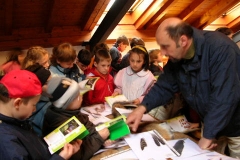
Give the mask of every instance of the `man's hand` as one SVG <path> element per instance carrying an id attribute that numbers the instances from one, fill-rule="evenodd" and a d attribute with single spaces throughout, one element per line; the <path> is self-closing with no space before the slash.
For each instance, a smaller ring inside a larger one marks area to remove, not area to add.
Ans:
<path id="1" fill-rule="evenodd" d="M 217 144 L 213 142 L 215 141 L 212 139 L 207 139 L 203 137 L 199 140 L 198 144 L 201 149 L 208 150 L 212 149 L 217 146 Z"/>
<path id="2" fill-rule="evenodd" d="M 138 106 L 135 110 L 134 108 L 133 112 L 128 115 L 127 120 L 128 121 L 126 121 L 130 128 L 133 132 L 136 132 L 139 125 L 141 121 L 142 117 L 146 110 L 147 109 L 143 106 L 142 105 Z"/>

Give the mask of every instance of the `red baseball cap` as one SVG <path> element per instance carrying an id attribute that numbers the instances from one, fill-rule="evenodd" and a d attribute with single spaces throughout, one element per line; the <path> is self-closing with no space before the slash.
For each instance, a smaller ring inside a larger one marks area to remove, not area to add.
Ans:
<path id="1" fill-rule="evenodd" d="M 40 95 L 42 91 L 42 88 L 41 83 L 35 74 L 29 71 L 25 70 L 13 70 L 11 71 L 5 75 L 3 77 L 0 82 L 2 84 L 7 88 L 9 96 L 8 94 L 9 99 L 10 98 L 23 98 L 30 97 L 38 95 Z"/>

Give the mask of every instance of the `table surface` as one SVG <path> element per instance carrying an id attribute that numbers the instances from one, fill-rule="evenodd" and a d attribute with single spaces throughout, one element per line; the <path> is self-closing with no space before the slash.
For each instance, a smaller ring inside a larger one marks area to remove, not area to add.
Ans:
<path id="1" fill-rule="evenodd" d="M 160 126 L 159 123 L 160 122 L 143 122 L 145 123 L 141 123 L 138 129 L 138 133 L 149 131 L 154 129 L 163 136 L 166 140 L 175 139 L 188 138 L 196 142 L 196 139 L 195 139 L 188 135 L 183 133 L 173 132 L 169 132 L 171 131 L 166 130 L 166 128 Z M 110 149 L 101 153 L 98 154 L 92 157 L 91 160 L 98 160 L 104 157 L 120 152 L 131 147 L 127 146 L 129 145 L 115 149 Z"/>

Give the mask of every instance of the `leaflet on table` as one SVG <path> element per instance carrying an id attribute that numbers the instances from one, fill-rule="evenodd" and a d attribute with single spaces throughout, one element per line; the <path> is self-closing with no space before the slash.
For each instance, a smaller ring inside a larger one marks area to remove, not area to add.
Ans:
<path id="1" fill-rule="evenodd" d="M 105 146 L 101 148 L 101 149 L 94 153 L 94 155 L 104 152 L 111 149 L 116 149 L 121 148 L 125 146 L 129 146 L 128 145 L 124 139 L 121 138 L 112 142 L 114 143 L 109 146 Z"/>
<path id="2" fill-rule="evenodd" d="M 112 119 L 109 121 L 104 123 L 97 126 L 96 129 L 98 131 L 103 129 L 104 128 L 108 128 L 110 133 L 109 139 L 111 140 L 115 140 L 125 136 L 129 134 L 130 134 L 130 130 L 127 124 L 126 123 L 126 117 L 123 115 L 117 117 L 113 119 Z"/>
<path id="3" fill-rule="evenodd" d="M 97 81 L 99 78 L 100 77 L 88 77 L 88 78 L 78 83 L 78 84 L 80 88 L 80 94 L 82 95 L 91 90 L 94 90 L 95 85 Z"/>
<path id="4" fill-rule="evenodd" d="M 109 105 L 105 104 L 97 104 L 89 106 L 81 107 L 81 112 L 87 114 L 91 117 L 95 118 L 99 118 L 103 116 L 106 116 L 112 114 L 112 109 Z"/>
<path id="5" fill-rule="evenodd" d="M 46 136 L 45 135 L 44 139 L 48 145 L 48 148 L 51 154 L 55 153 L 63 147 L 65 143 L 68 143 L 77 138 L 80 139 L 82 139 L 89 134 L 89 132 L 83 124 L 74 116 L 73 116 L 53 131 Z"/>
<path id="6" fill-rule="evenodd" d="M 133 110 L 131 109 L 117 108 L 118 107 L 115 108 L 119 114 L 124 115 L 127 117 Z M 150 115 L 148 114 L 144 114 L 141 120 L 147 122 L 154 121 L 158 121 Z"/>
<path id="7" fill-rule="evenodd" d="M 121 95 L 113 96 L 111 96 L 105 97 L 105 99 L 108 104 L 111 108 L 113 107 L 114 103 L 120 103 L 121 105 L 131 107 L 129 106 L 134 107 L 136 107 L 136 105 L 132 104 L 132 101 L 129 101 L 122 93 Z"/>
<path id="8" fill-rule="evenodd" d="M 174 131 L 183 133 L 187 133 L 193 131 L 201 129 L 199 128 L 190 129 L 189 127 L 189 124 L 185 116 L 184 115 L 180 115 L 182 116 L 175 117 L 168 120 L 166 120 L 167 125 L 171 127 L 170 128 Z"/>

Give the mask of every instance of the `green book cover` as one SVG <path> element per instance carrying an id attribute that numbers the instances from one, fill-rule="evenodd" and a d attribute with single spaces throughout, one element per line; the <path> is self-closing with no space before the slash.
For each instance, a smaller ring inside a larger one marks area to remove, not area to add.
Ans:
<path id="1" fill-rule="evenodd" d="M 49 150 L 51 154 L 55 153 L 56 152 L 60 149 L 67 143 L 68 143 L 77 138 L 80 139 L 82 139 L 89 134 L 89 132 L 83 124 L 74 116 L 72 117 L 57 128 L 49 134 L 48 135 L 44 137 L 44 139 L 48 145 Z"/>
<path id="2" fill-rule="evenodd" d="M 104 128 L 108 128 L 110 133 L 109 139 L 111 140 L 115 140 L 125 136 L 129 134 L 130 134 L 130 130 L 127 124 L 126 123 L 126 116 L 124 115 L 120 115 L 122 116 L 119 116 L 109 121 L 104 123 L 97 126 L 96 129 L 98 131 Z"/>

